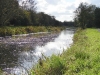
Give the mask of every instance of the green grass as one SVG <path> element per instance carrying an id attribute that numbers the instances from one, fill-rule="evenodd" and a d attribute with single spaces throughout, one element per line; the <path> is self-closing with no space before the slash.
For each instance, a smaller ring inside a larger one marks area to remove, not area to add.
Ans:
<path id="1" fill-rule="evenodd" d="M 0 27 L 0 36 L 10 36 L 20 34 L 34 33 L 39 32 L 58 32 L 64 29 L 64 27 L 59 27 L 47 26 L 48 27 L 44 26 L 16 26 L 18 27 L 11 26 L 7 26 L 5 27 Z"/>
<path id="2" fill-rule="evenodd" d="M 65 62 L 67 62 L 63 60 L 60 56 L 53 55 L 49 58 L 46 58 L 46 60 L 40 60 L 35 69 L 31 71 L 31 75 L 62 75 L 64 72 L 65 66 Z"/>
<path id="3" fill-rule="evenodd" d="M 74 36 L 74 43 L 69 49 L 65 51 L 60 55 L 56 56 L 58 55 L 53 55 L 49 58 L 45 58 L 44 60 L 41 60 L 42 64 L 43 65 L 39 64 L 33 69 L 32 68 L 32 72 L 31 75 L 100 75 L 100 32 L 96 29 L 87 29 L 83 30 L 78 30 Z"/>

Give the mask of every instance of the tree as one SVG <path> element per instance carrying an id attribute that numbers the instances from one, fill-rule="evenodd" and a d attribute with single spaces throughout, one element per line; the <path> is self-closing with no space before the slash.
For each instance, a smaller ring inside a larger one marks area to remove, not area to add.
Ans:
<path id="1" fill-rule="evenodd" d="M 0 26 L 4 26 L 8 24 L 9 24 L 9 22 L 14 16 L 18 14 L 18 11 L 19 5 L 17 0 L 0 0 Z"/>
<path id="2" fill-rule="evenodd" d="M 35 8 L 36 2 L 35 4 L 34 0 L 19 0 L 20 5 L 19 8 L 19 15 L 18 16 L 14 16 L 10 21 L 11 24 L 15 26 L 21 25 L 24 26 L 36 24 L 36 6 Z M 16 18 L 15 19 L 15 17 L 16 17 Z"/>
<path id="3" fill-rule="evenodd" d="M 24 12 L 24 15 L 26 11 L 28 13 L 24 16 L 25 20 L 29 21 L 26 23 L 29 25 L 36 24 L 36 15 L 37 17 L 36 12 L 36 4 L 34 0 L 22 0 L 22 4 L 21 7 Z M 26 15 L 26 19 L 25 17 Z"/>
<path id="4" fill-rule="evenodd" d="M 36 8 L 36 4 L 34 0 L 22 0 L 22 6 L 21 4 L 22 9 L 26 10 L 30 10 L 35 12 Z"/>
<path id="5" fill-rule="evenodd" d="M 43 13 L 45 12 L 41 12 L 37 14 L 38 16 L 37 15 L 38 19 L 37 17 L 38 22 L 38 26 L 39 25 L 52 26 L 61 26 L 63 24 L 61 22 L 56 20 L 54 16 L 50 16 L 50 15 Z"/>
<path id="6" fill-rule="evenodd" d="M 79 7 L 75 10 L 75 16 L 74 20 L 76 24 L 77 25 L 84 29 L 84 28 L 89 27 L 93 27 L 95 18 L 94 12 L 96 7 L 94 5 L 90 5 L 86 3 L 80 3 Z"/>
<path id="7" fill-rule="evenodd" d="M 95 23 L 96 27 L 100 27 L 100 8 L 98 7 L 96 7 L 95 12 Z"/>

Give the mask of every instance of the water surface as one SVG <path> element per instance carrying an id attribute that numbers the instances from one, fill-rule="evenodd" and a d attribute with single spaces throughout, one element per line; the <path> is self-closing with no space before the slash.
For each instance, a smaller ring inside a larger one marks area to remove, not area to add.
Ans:
<path id="1" fill-rule="evenodd" d="M 1 40 L 0 47 L 0 68 L 6 72 L 10 74 L 12 74 L 21 75 L 22 73 L 26 75 L 28 75 L 28 70 L 29 70 L 36 64 L 38 60 L 42 55 L 42 54 L 46 56 L 51 56 L 53 54 L 60 54 L 69 47 L 71 47 L 69 46 L 73 43 L 72 39 L 74 34 L 74 31 L 76 30 L 68 28 L 66 30 L 62 31 L 59 35 L 57 34 L 49 34 L 48 32 L 48 35 L 42 36 L 37 38 L 36 36 L 35 38 L 32 36 L 28 36 L 30 35 L 23 37 L 14 39 L 11 37 L 12 38 L 8 38 Z"/>

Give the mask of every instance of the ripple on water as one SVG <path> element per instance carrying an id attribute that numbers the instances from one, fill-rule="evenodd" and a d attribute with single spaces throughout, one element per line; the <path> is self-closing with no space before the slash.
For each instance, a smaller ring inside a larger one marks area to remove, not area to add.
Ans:
<path id="1" fill-rule="evenodd" d="M 74 31 L 69 29 L 70 30 L 62 31 L 60 35 L 58 37 L 58 34 L 50 34 L 46 36 L 42 36 L 39 38 L 30 38 L 29 36 L 23 39 L 17 38 L 17 40 L 11 39 L 9 41 L 9 37 L 7 40 L 2 40 L 5 41 L 6 41 L 7 47 L 8 48 L 6 52 L 5 50 L 5 54 L 9 54 L 11 58 L 12 57 L 15 57 L 17 64 L 17 65 L 14 66 L 12 67 L 5 68 L 6 72 L 18 75 L 21 75 L 22 72 L 26 74 L 25 75 L 29 72 L 27 72 L 27 71 L 32 68 L 33 65 L 35 65 L 39 58 L 40 57 L 41 57 L 43 53 L 46 56 L 51 56 L 53 54 L 58 54 L 63 52 L 63 50 L 68 48 L 73 43 L 72 39 L 74 34 Z M 11 50 L 11 54 L 10 52 L 6 53 L 8 51 Z M 13 65 L 14 63 L 16 64 L 14 61 L 13 63 L 14 59 L 13 61 L 12 59 Z M 7 62 L 5 62 L 6 67 L 7 66 Z M 3 45 L 2 49 L 4 47 Z M 12 53 L 13 51 L 14 53 L 14 54 Z M 10 45 L 12 46 L 7 46 Z M 1 51 L 0 54 L 1 56 Z M 4 64 L 3 62 L 2 64 Z M 27 73 L 25 73 L 26 71 Z"/>

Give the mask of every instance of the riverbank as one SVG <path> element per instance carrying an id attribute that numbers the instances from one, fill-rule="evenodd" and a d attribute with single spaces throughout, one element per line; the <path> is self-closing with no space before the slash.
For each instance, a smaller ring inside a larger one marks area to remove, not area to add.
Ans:
<path id="1" fill-rule="evenodd" d="M 4 27 L 0 27 L 0 37 L 3 36 L 9 36 L 23 34 L 33 33 L 42 32 L 59 32 L 63 30 L 64 28 L 65 30 L 65 27 L 61 27 L 57 26 L 59 27 L 51 26 L 14 26 L 16 27 L 12 26 L 8 26 Z"/>
<path id="2" fill-rule="evenodd" d="M 79 74 L 88 75 L 96 75 L 94 74 L 99 75 L 100 73 L 100 32 L 96 29 L 86 29 L 84 30 L 78 30 L 74 36 L 73 42 L 74 40 L 74 42 L 72 46 L 61 54 L 62 55 L 53 55 L 49 58 L 44 56 L 44 60 L 40 60 L 38 64 L 35 68 L 36 69 L 32 69 L 32 75 L 46 75 L 44 74 L 49 75 L 81 75 Z"/>

